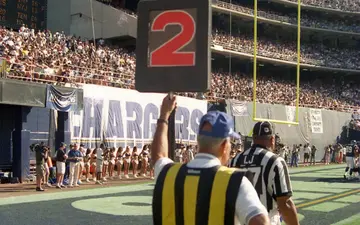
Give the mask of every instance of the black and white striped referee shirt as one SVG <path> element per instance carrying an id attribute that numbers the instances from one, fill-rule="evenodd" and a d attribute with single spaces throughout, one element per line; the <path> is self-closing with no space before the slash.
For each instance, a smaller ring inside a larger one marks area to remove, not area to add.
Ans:
<path id="1" fill-rule="evenodd" d="M 292 196 L 292 189 L 287 165 L 283 158 L 280 157 L 269 151 L 263 147 L 258 145 L 253 145 L 251 148 L 237 155 L 231 162 L 231 166 L 250 171 L 254 173 L 253 184 L 263 205 L 267 208 L 272 224 L 276 224 L 278 223 L 273 223 L 276 218 L 280 218 L 278 212 L 276 198 L 283 196 Z"/>

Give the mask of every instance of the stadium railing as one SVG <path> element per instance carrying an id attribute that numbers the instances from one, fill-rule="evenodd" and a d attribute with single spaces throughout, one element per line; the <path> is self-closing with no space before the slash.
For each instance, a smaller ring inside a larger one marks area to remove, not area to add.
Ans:
<path id="1" fill-rule="evenodd" d="M 258 20 L 275 25 L 297 27 L 297 22 L 296 17 L 293 18 L 289 16 L 283 16 L 263 11 L 258 11 Z M 236 13 L 232 15 L 234 16 L 238 15 L 242 17 L 253 18 L 254 13 L 253 9 L 235 4 L 230 3 L 222 1 L 214 1 L 213 4 L 220 12 L 222 12 L 221 8 L 228 10 L 231 10 Z M 339 33 L 351 35 L 356 35 L 356 36 L 360 35 L 360 31 L 352 27 L 346 27 L 347 29 L 342 29 L 338 26 L 334 27 L 322 27 L 312 26 L 306 23 L 302 23 L 301 28 L 321 32 Z M 304 19 L 301 20 L 304 21 Z"/>
<path id="2" fill-rule="evenodd" d="M 81 88 L 82 85 L 87 84 L 91 84 L 115 87 L 129 89 L 134 89 L 134 74 L 121 73 L 112 71 L 106 71 L 98 69 L 94 69 L 70 65 L 59 66 L 51 68 L 44 69 L 36 65 L 25 65 L 25 67 L 32 69 L 28 70 L 24 69 L 20 70 L 15 67 L 24 66 L 23 64 L 14 63 L 3 72 L 4 78 L 21 80 L 24 81 L 58 85 L 76 87 Z M 246 101 L 246 98 L 242 95 L 231 95 L 219 93 L 209 92 L 205 94 L 206 100 L 213 102 L 222 101 L 226 99 L 233 99 L 241 101 Z M 354 106 L 344 106 L 340 105 L 336 107 L 320 107 L 323 109 L 333 110 L 353 113 L 355 111 L 360 110 L 360 107 Z M 275 101 L 268 102 L 259 98 L 260 103 L 288 105 L 289 102 Z M 312 104 L 300 104 L 300 107 L 319 108 L 317 103 Z M 195 97 L 197 93 L 179 93 L 179 95 L 190 97 Z M 63 74 L 62 71 L 69 71 L 70 73 Z M 110 73 L 113 75 L 101 74 L 101 72 L 106 73 Z M 89 70 L 93 71 L 90 73 L 86 72 Z"/>

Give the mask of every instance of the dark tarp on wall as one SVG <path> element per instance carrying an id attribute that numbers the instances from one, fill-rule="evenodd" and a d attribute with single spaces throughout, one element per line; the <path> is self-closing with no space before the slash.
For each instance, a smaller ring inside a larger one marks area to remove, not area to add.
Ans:
<path id="1" fill-rule="evenodd" d="M 302 144 L 309 143 L 316 146 L 319 151 L 317 155 L 317 160 L 321 160 L 323 156 L 325 146 L 327 145 L 336 143 L 338 137 L 343 131 L 343 127 L 348 125 L 351 118 L 351 114 L 342 112 L 326 110 L 314 110 L 314 109 L 299 107 L 299 125 L 275 124 L 275 132 L 279 134 L 284 143 L 288 145 L 292 148 L 292 144 Z M 264 118 L 288 121 L 294 119 L 295 111 L 290 112 L 289 107 L 282 105 L 263 104 L 259 103 L 257 105 L 257 118 Z M 247 104 L 247 109 L 249 116 L 239 116 L 235 117 L 235 128 L 236 132 L 240 132 L 245 135 L 251 135 L 251 131 L 255 123 L 252 118 L 252 112 L 253 106 L 251 102 Z M 230 115 L 231 113 L 231 101 L 227 100 L 227 110 Z M 314 122 L 314 118 L 322 121 L 317 122 L 319 126 L 315 128 L 316 122 Z M 315 118 L 314 111 L 320 113 L 317 118 Z M 323 129 L 318 129 L 320 127 Z"/>
<path id="2" fill-rule="evenodd" d="M 5 104 L 14 105 L 18 105 L 34 107 L 46 107 L 46 90 L 47 84 L 41 84 L 22 81 L 7 79 L 0 79 L 0 103 Z M 57 89 L 61 91 L 68 92 L 66 91 L 76 90 L 77 97 L 77 101 L 78 109 L 83 109 L 83 89 L 76 89 L 67 87 L 57 86 Z"/>

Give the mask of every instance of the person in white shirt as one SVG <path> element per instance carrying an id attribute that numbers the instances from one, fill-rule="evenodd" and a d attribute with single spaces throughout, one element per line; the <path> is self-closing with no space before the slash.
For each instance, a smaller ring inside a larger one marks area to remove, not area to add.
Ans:
<path id="1" fill-rule="evenodd" d="M 96 180 L 96 184 L 102 184 L 102 180 L 103 164 L 103 153 L 104 145 L 102 144 L 100 144 L 100 147 L 96 149 L 96 155 L 97 153 L 96 160 L 96 173 L 97 175 Z"/>
<path id="2" fill-rule="evenodd" d="M 308 143 L 304 145 L 304 162 L 305 166 L 307 162 L 308 165 L 309 161 L 311 152 L 311 148 L 309 143 Z"/>
<path id="3" fill-rule="evenodd" d="M 182 163 L 182 157 L 183 159 L 182 152 L 182 148 L 181 147 L 175 150 L 175 161 L 181 163 Z"/>
<path id="4" fill-rule="evenodd" d="M 239 135 L 233 131 L 233 122 L 230 116 L 224 113 L 217 111 L 209 112 L 203 116 L 200 122 L 198 140 L 199 152 L 193 160 L 186 164 L 174 163 L 168 156 L 168 142 L 167 137 L 169 116 L 176 106 L 176 97 L 167 95 L 164 99 L 161 106 L 161 111 L 151 150 L 151 158 L 155 166 L 155 176 L 156 182 L 153 199 L 153 219 L 155 224 L 159 221 L 163 221 L 162 224 L 175 224 L 177 219 L 191 221 L 195 224 L 195 220 L 203 218 L 207 218 L 208 222 L 204 222 L 203 224 L 213 223 L 218 225 L 225 224 L 270 225 L 267 211 L 260 201 L 254 188 L 243 172 L 233 168 L 228 168 L 224 166 L 228 161 L 231 148 L 230 138 L 239 138 Z M 211 211 L 216 211 L 222 214 L 222 218 L 213 218 Z M 169 199 L 162 201 L 163 193 L 170 196 L 176 196 L 175 199 Z M 217 179 L 217 174 L 219 177 L 228 176 L 229 180 L 223 182 Z M 187 204 L 193 207 L 183 207 L 184 211 L 176 211 L 180 206 L 180 201 L 182 206 Z M 178 182 L 175 188 L 171 186 L 173 183 L 166 180 L 173 179 Z M 200 213 L 195 209 L 207 206 L 205 212 Z M 223 205 L 230 205 L 233 210 L 230 214 Z M 196 195 L 196 202 L 192 202 L 194 198 L 189 199 L 188 196 L 193 194 Z M 209 190 L 212 185 L 221 189 Z M 227 197 L 220 197 L 224 192 Z M 238 183 L 234 183 L 230 184 L 230 180 Z M 194 188 L 199 190 L 193 192 Z M 235 195 L 228 195 L 228 192 Z M 188 214 L 195 214 L 193 217 Z M 185 181 L 189 179 L 189 183 Z M 177 189 L 181 187 L 185 189 Z"/>

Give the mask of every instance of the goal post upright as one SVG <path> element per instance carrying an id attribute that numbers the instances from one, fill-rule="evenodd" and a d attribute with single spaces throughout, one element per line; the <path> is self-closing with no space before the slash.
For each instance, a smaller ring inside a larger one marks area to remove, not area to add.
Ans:
<path id="1" fill-rule="evenodd" d="M 297 9 L 297 51 L 296 86 L 296 93 L 295 116 L 295 121 L 277 120 L 273 119 L 257 118 L 256 114 L 257 110 L 256 100 L 257 98 L 257 30 L 258 20 L 257 16 L 258 8 L 258 0 L 254 0 L 254 23 L 253 28 L 254 38 L 253 43 L 254 49 L 253 54 L 253 113 L 252 118 L 253 116 L 253 121 L 267 121 L 273 123 L 282 124 L 295 125 L 299 125 L 299 112 L 300 90 L 300 75 L 301 51 L 300 53 L 301 48 L 300 43 L 301 45 L 301 0 L 298 0 Z"/>

